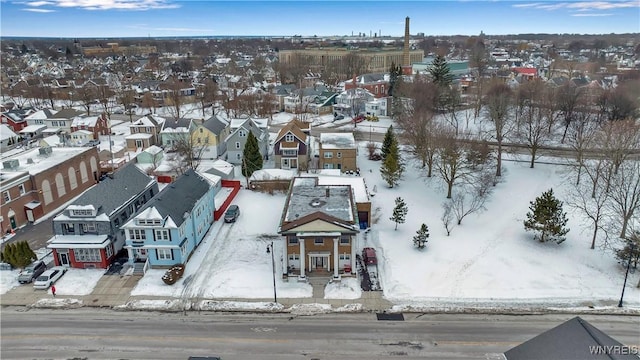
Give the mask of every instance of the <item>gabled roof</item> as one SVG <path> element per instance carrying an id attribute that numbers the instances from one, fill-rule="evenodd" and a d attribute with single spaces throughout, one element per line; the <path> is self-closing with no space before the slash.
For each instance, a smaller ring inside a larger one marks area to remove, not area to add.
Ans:
<path id="1" fill-rule="evenodd" d="M 53 118 L 60 119 L 60 118 L 71 119 L 77 116 L 84 114 L 84 112 L 70 108 L 66 108 L 61 110 L 57 112 Z"/>
<path id="2" fill-rule="evenodd" d="M 196 173 L 193 169 L 189 169 L 172 183 L 168 185 L 148 202 L 139 210 L 138 214 L 142 213 L 146 209 L 154 208 L 164 218 L 171 218 L 178 227 L 184 222 L 186 214 L 192 211 L 197 201 L 203 197 L 211 188 L 210 182 L 200 175 Z"/>
<path id="3" fill-rule="evenodd" d="M 289 122 L 279 131 L 277 136 L 274 142 L 278 142 L 288 133 L 290 133 L 300 140 L 301 142 L 306 143 L 307 137 L 305 133 L 298 127 L 299 120 L 294 119 Z"/>
<path id="4" fill-rule="evenodd" d="M 110 216 L 112 212 L 122 206 L 131 199 L 143 191 L 156 181 L 144 173 L 132 163 L 126 165 L 113 173 L 112 177 L 107 177 L 102 181 L 88 190 L 72 203 L 72 205 L 93 205 L 101 211 Z"/>
<path id="5" fill-rule="evenodd" d="M 219 135 L 221 134 L 224 129 L 228 126 L 228 122 L 217 115 L 213 115 L 213 116 L 206 120 L 202 125 L 203 127 L 207 129 L 214 134 Z"/>
<path id="6" fill-rule="evenodd" d="M 170 133 L 171 130 L 177 130 L 181 128 L 188 130 L 190 129 L 192 123 L 192 119 L 182 118 L 177 118 L 179 119 L 167 120 L 164 123 L 163 132 L 168 129 Z"/>
<path id="7" fill-rule="evenodd" d="M 100 118 L 100 116 L 78 116 L 80 117 L 75 117 L 72 122 L 71 126 L 85 126 L 94 127 L 97 123 Z"/>
<path id="8" fill-rule="evenodd" d="M 558 326 L 547 331 L 511 349 L 504 353 L 507 360 L 532 360 L 547 359 L 580 360 L 600 359 L 615 360 L 637 359 L 636 355 L 604 354 L 594 354 L 589 350 L 596 346 L 604 347 L 613 346 L 621 346 L 622 344 L 579 317 L 575 317 Z"/>
<path id="9" fill-rule="evenodd" d="M 162 124 L 166 122 L 165 118 L 164 118 L 157 116 L 147 115 L 133 122 L 130 126 L 146 126 L 144 127 L 150 126 L 155 127 Z"/>
<path id="10" fill-rule="evenodd" d="M 8 125 L 4 124 L 0 124 L 0 140 L 4 140 L 16 137 L 17 136 L 16 134 Z"/>

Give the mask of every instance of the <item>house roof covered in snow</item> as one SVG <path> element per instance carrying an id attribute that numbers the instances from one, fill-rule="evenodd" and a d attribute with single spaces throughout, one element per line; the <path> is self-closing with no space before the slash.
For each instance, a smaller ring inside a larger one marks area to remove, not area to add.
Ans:
<path id="1" fill-rule="evenodd" d="M 320 143 L 322 149 L 356 149 L 356 143 L 354 137 L 352 133 L 320 133 Z"/>

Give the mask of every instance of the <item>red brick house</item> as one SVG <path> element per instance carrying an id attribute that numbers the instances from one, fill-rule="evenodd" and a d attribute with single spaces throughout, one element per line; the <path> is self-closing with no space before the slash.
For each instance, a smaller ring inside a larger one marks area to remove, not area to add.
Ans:
<path id="1" fill-rule="evenodd" d="M 99 135 L 109 135 L 109 121 L 107 118 L 105 113 L 100 114 L 102 115 L 96 116 L 89 116 L 75 117 L 71 124 L 71 129 L 70 129 L 72 133 L 79 130 L 84 130 L 92 132 L 95 140 L 99 139 Z"/>
<path id="2" fill-rule="evenodd" d="M 388 75 L 381 73 L 379 74 L 365 74 L 355 77 L 350 81 L 345 81 L 345 90 L 356 88 L 360 88 L 368 90 L 372 94 L 377 98 L 388 97 L 389 82 Z"/>

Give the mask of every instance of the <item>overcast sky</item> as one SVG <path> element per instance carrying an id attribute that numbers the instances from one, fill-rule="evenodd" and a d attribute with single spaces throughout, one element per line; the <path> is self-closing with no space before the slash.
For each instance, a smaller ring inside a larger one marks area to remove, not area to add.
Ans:
<path id="1" fill-rule="evenodd" d="M 392 0 L 344 1 L 240 1 L 200 0 L 188 1 L 166 0 L 47 0 L 25 1 L 1 0 L 1 36 L 71 37 L 224 36 L 241 35 L 287 36 L 296 35 L 310 36 L 349 35 L 363 33 L 367 35 L 400 36 L 404 34 L 404 18 L 411 17 L 411 34 L 422 33 L 429 35 L 476 35 L 482 31 L 489 35 L 528 33 L 586 33 L 591 34 L 640 32 L 640 0 L 624 1 L 547 1 L 543 0 L 521 1 L 396 1 Z"/>

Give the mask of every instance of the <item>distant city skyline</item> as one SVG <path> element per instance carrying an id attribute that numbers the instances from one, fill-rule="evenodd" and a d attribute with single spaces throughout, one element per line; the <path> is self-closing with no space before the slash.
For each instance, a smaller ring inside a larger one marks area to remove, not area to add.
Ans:
<path id="1" fill-rule="evenodd" d="M 408 15 L 411 20 L 411 34 L 423 33 L 427 35 L 478 35 L 481 31 L 488 35 L 535 33 L 607 34 L 612 33 L 640 33 L 640 0 L 626 1 L 477 1 L 473 0 L 445 1 L 305 1 L 247 1 L 107 0 L 0 0 L 0 36 L 86 38 L 200 36 L 346 36 L 362 34 L 369 36 L 402 36 L 404 32 L 404 20 Z"/>

